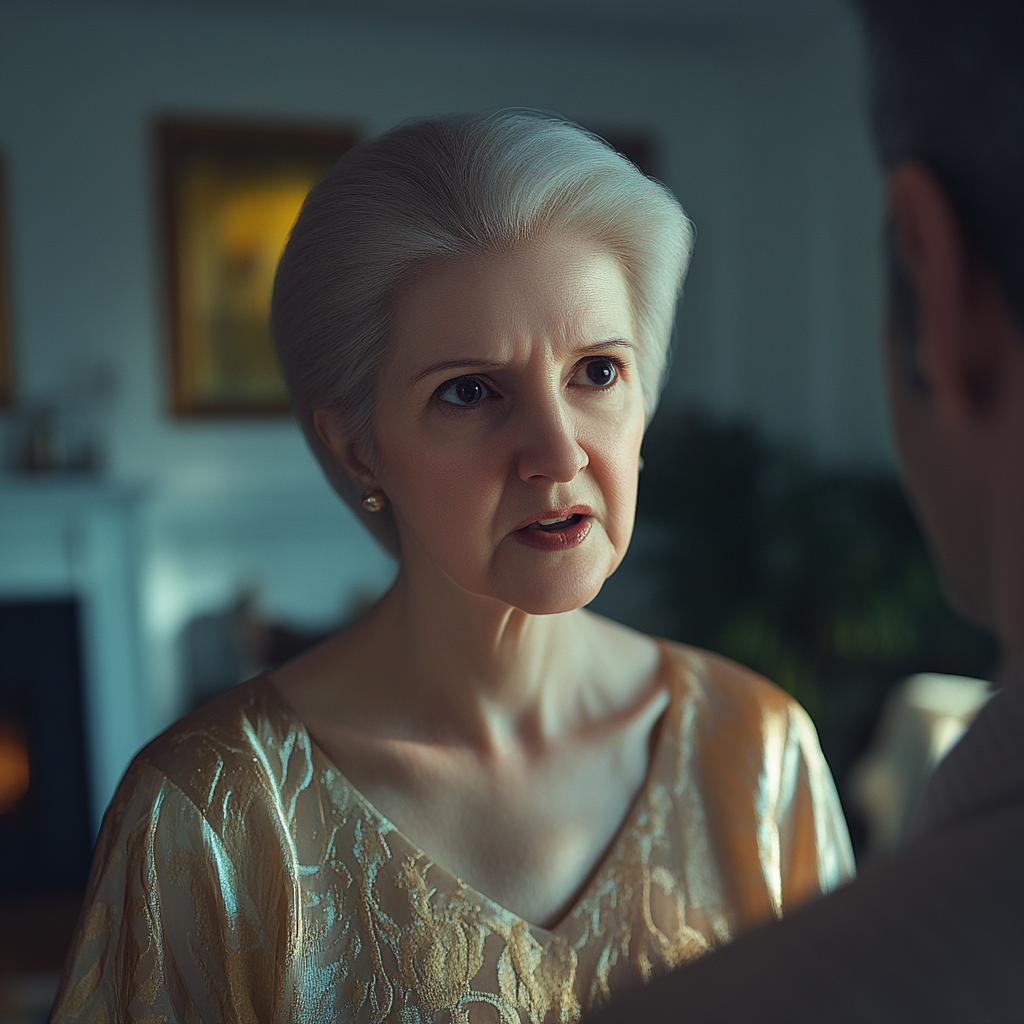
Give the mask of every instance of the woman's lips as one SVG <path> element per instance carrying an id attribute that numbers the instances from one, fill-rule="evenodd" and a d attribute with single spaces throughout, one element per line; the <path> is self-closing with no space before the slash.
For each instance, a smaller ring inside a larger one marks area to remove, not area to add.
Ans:
<path id="1" fill-rule="evenodd" d="M 528 528 L 543 521 L 566 519 L 577 515 L 587 517 L 592 516 L 592 507 L 580 504 L 572 506 L 553 508 L 534 514 L 523 520 L 514 528 L 513 532 Z"/>
<path id="2" fill-rule="evenodd" d="M 513 531 L 513 536 L 523 544 L 541 550 L 566 550 L 577 546 L 585 540 L 591 529 L 592 521 L 589 508 L 580 507 L 564 510 L 552 510 L 539 516 L 532 517 L 526 524 Z"/>

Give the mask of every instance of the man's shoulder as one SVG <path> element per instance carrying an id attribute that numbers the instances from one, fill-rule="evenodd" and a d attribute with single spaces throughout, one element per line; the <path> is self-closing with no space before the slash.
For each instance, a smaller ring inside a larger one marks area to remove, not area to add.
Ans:
<path id="1" fill-rule="evenodd" d="M 913 826 L 913 836 L 923 836 L 1012 802 L 1014 794 L 1024 793 L 1024 684 L 1015 682 L 996 693 L 981 710 L 963 737 L 938 766 L 924 795 Z"/>

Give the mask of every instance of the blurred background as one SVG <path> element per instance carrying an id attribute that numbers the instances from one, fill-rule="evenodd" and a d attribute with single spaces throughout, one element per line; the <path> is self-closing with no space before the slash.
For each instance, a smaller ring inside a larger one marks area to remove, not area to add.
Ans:
<path id="1" fill-rule="evenodd" d="M 223 125 L 228 167 L 252 134 L 365 139 L 410 116 L 522 106 L 558 111 L 604 136 L 674 190 L 698 228 L 670 380 L 647 442 L 635 547 L 595 606 L 642 629 L 712 647 L 760 669 L 795 694 L 815 717 L 862 855 L 897 840 L 923 772 L 986 696 L 984 683 L 895 684 L 920 672 L 986 677 L 997 655 L 990 641 L 955 618 L 942 601 L 925 549 L 896 481 L 880 361 L 882 192 L 866 125 L 857 24 L 836 0 L 0 0 L 0 442 L 0 1019 L 31 1019 L 44 1007 L 73 925 L 97 823 L 123 769 L 137 748 L 190 707 L 351 619 L 386 589 L 395 569 L 328 489 L 296 428 L 269 392 L 221 401 L 186 395 L 182 288 L 201 261 L 179 217 L 189 153 L 181 128 Z M 864 757 L 873 736 L 915 751 L 902 775 L 885 756 Z"/>

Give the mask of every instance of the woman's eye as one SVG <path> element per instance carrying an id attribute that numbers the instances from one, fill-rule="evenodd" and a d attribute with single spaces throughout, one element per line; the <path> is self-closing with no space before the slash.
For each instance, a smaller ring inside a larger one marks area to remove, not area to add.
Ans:
<path id="1" fill-rule="evenodd" d="M 467 407 L 477 405 L 486 398 L 490 397 L 494 394 L 488 386 L 476 378 L 461 378 L 447 383 L 440 388 L 439 396 L 441 400 L 451 405 L 462 407 Z"/>
<path id="2" fill-rule="evenodd" d="M 599 358 L 590 360 L 576 372 L 572 382 L 595 388 L 607 388 L 617 380 L 619 375 L 619 368 L 615 361 L 609 358 Z"/>

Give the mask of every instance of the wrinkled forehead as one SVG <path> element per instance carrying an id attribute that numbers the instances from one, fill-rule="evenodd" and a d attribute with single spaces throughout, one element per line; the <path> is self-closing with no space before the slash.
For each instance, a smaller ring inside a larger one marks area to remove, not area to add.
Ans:
<path id="1" fill-rule="evenodd" d="M 629 288 L 617 258 L 590 243 L 558 237 L 524 245 L 508 252 L 484 256 L 460 257 L 431 264 L 410 280 L 395 302 L 389 360 L 394 367 L 411 368 L 418 362 L 448 355 L 510 360 L 523 353 L 524 346 L 549 345 L 554 351 L 614 338 L 636 343 L 636 331 Z"/>

